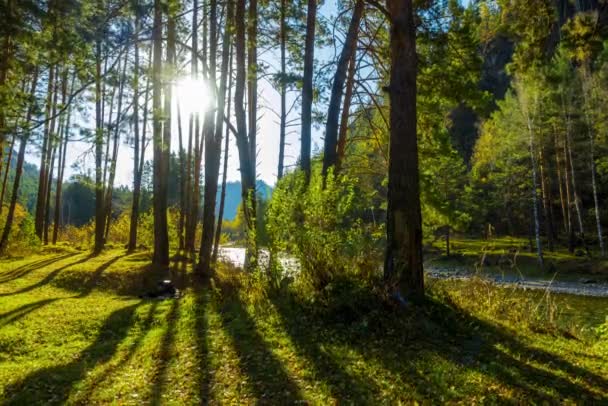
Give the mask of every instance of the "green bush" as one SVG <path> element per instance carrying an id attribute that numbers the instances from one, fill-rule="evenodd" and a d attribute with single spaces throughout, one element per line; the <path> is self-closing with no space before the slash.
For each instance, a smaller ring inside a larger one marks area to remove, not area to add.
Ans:
<path id="1" fill-rule="evenodd" d="M 370 277 L 378 271 L 381 262 L 383 227 L 364 221 L 365 210 L 369 206 L 358 190 L 357 180 L 346 176 L 334 177 L 332 173 L 328 175 L 325 188 L 319 168 L 315 168 L 311 176 L 310 183 L 306 185 L 304 174 L 300 172 L 289 174 L 277 186 L 268 207 L 266 220 L 268 236 L 273 254 L 284 253 L 294 256 L 299 262 L 301 270 L 299 279 L 308 284 L 316 291 L 324 290 L 334 279 L 356 274 Z"/>

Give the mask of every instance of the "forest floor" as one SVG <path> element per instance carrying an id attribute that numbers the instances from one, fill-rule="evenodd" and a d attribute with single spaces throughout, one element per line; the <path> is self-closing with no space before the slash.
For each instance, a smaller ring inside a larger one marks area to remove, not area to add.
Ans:
<path id="1" fill-rule="evenodd" d="M 165 275 L 149 267 L 150 254 L 143 252 L 128 255 L 122 250 L 110 250 L 95 258 L 78 251 L 56 250 L 23 259 L 0 260 L 0 404 L 128 404 L 273 403 L 346 404 L 395 403 L 399 401 L 521 403 L 536 401 L 581 403 L 608 402 L 608 342 L 591 333 L 591 325 L 559 325 L 552 323 L 555 309 L 549 298 L 529 301 L 481 281 L 437 281 L 430 284 L 428 300 L 422 305 L 396 309 L 386 304 L 371 288 L 338 283 L 329 299 L 313 302 L 289 287 L 267 295 L 226 266 L 208 284 L 194 283 L 190 269 L 183 262 L 172 264 L 171 276 L 184 292 L 180 299 L 157 300 L 137 298 Z M 547 315 L 527 311 L 530 302 Z M 596 305 L 608 308 L 606 300 Z"/>

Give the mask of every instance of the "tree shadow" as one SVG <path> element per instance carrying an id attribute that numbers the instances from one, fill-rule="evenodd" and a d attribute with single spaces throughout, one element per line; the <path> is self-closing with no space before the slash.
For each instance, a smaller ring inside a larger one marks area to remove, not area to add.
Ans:
<path id="1" fill-rule="evenodd" d="M 209 287 L 200 282 L 191 284 L 194 297 L 195 336 L 198 361 L 198 367 L 199 373 L 198 378 L 199 396 L 202 404 L 210 404 L 210 391 L 211 377 L 209 365 L 209 351 L 208 334 L 209 325 L 208 321 L 209 291 Z M 183 261 L 183 272 L 185 272 L 185 264 Z"/>
<path id="2" fill-rule="evenodd" d="M 44 278 L 37 282 L 31 285 L 12 292 L 6 293 L 0 293 L 0 297 L 12 296 L 29 292 L 36 289 L 48 284 L 62 271 L 66 269 L 76 265 L 81 264 L 89 260 L 92 256 L 87 256 L 77 261 L 67 264 L 47 274 Z"/>
<path id="3" fill-rule="evenodd" d="M 153 388 L 151 402 L 152 405 L 161 405 L 163 400 L 162 396 L 167 382 L 167 372 L 175 339 L 176 322 L 178 317 L 179 307 L 179 300 L 175 299 L 171 299 L 171 306 L 166 316 L 167 318 L 167 326 L 160 345 L 160 350 L 157 356 L 158 368 L 156 369 L 152 383 Z"/>
<path id="4" fill-rule="evenodd" d="M 266 403 L 282 404 L 293 403 L 303 399 L 300 389 L 286 370 L 281 362 L 272 352 L 257 329 L 254 321 L 236 294 L 233 300 L 227 301 L 218 311 L 225 331 L 227 332 L 238 355 L 240 368 L 248 375 L 251 387 L 259 402 Z"/>
<path id="5" fill-rule="evenodd" d="M 11 281 L 25 276 L 32 272 L 44 267 L 48 266 L 74 255 L 70 253 L 62 255 L 52 258 L 48 259 L 44 259 L 26 264 L 7 272 L 0 273 L 0 283 L 6 283 Z"/>
<path id="6" fill-rule="evenodd" d="M 608 401 L 608 379 L 571 363 L 558 355 L 541 349 L 528 346 L 518 338 L 516 333 L 500 326 L 488 323 L 465 312 L 452 303 L 444 303 L 429 299 L 425 305 L 426 315 L 444 330 L 444 336 L 448 337 L 452 345 L 465 349 L 460 353 L 448 350 L 449 346 L 435 345 L 435 352 L 457 364 L 474 368 L 483 368 L 485 374 L 490 375 L 507 385 L 523 392 L 527 398 L 553 402 L 560 402 L 567 399 Z M 601 395 L 586 388 L 585 383 L 594 388 L 600 389 Z M 530 365 L 527 360 L 546 366 L 545 369 Z M 581 382 L 576 384 L 566 378 Z M 489 364 L 485 361 L 494 360 Z"/>
<path id="7" fill-rule="evenodd" d="M 18 405 L 49 404 L 65 404 L 74 385 L 85 377 L 88 371 L 92 371 L 96 366 L 108 362 L 113 356 L 119 345 L 127 335 L 133 323 L 135 311 L 139 305 L 139 303 L 115 311 L 106 319 L 95 341 L 82 351 L 77 358 L 66 364 L 48 367 L 33 372 L 20 381 L 6 387 L 7 404 Z"/>
<path id="8" fill-rule="evenodd" d="M 420 397 L 435 403 L 463 400 L 467 395 L 459 394 L 449 383 L 439 382 L 429 375 L 435 370 L 449 374 L 442 379 L 462 384 L 462 378 L 456 379 L 449 375 L 473 370 L 493 378 L 512 389 L 521 402 L 532 400 L 559 403 L 565 399 L 591 401 L 608 401 L 608 383 L 607 379 L 575 365 L 555 354 L 525 345 L 514 333 L 476 318 L 458 309 L 430 299 L 424 306 L 395 311 L 380 306 L 363 317 L 358 315 L 344 324 L 329 316 L 325 318 L 291 294 L 271 295 L 274 306 L 281 315 L 283 325 L 298 349 L 299 353 L 310 361 L 319 377 L 329 384 L 333 396 L 338 399 L 366 403 L 373 402 L 383 395 L 373 384 L 351 376 L 322 349 L 325 345 L 340 344 L 359 354 L 367 361 L 375 361 L 386 370 L 412 388 L 411 397 Z M 498 402 L 513 401 L 482 386 L 483 382 L 478 387 L 458 388 L 486 395 Z M 457 366 L 454 370 L 441 371 L 434 363 L 435 355 Z M 526 361 L 533 361 L 543 367 L 532 365 Z M 399 393 L 390 396 L 400 397 Z"/>
<path id="9" fill-rule="evenodd" d="M 297 308 L 297 303 L 290 298 L 273 294 L 271 297 L 273 306 L 277 310 L 283 329 L 287 332 L 296 348 L 298 355 L 307 359 L 314 370 L 314 376 L 326 383 L 335 399 L 358 403 L 373 403 L 379 390 L 371 380 L 355 376 L 344 370 L 328 352 L 323 349 L 325 345 L 339 343 L 333 338 L 343 336 L 344 332 L 338 327 L 329 329 L 319 325 L 315 315 L 310 315 L 301 308 Z"/>
<path id="10" fill-rule="evenodd" d="M 86 402 L 97 388 L 115 374 L 117 369 L 127 364 L 137 351 L 152 325 L 154 320 L 155 313 L 158 307 L 158 301 L 153 301 L 150 306 L 146 315 L 140 324 L 139 331 L 136 337 L 128 347 L 117 360 L 113 360 L 112 365 L 108 365 L 100 372 L 93 377 L 91 384 L 86 387 L 83 391 L 79 392 L 77 397 L 74 401 L 75 404 L 85 404 Z"/>
<path id="11" fill-rule="evenodd" d="M 97 268 L 91 276 L 80 286 L 75 288 L 75 290 L 80 290 L 80 294 L 75 298 L 82 298 L 88 296 L 93 290 L 97 285 L 102 275 L 106 270 L 120 259 L 126 255 L 120 255 L 115 257 L 114 257 Z"/>
<path id="12" fill-rule="evenodd" d="M 12 323 L 22 318 L 28 314 L 49 304 L 55 302 L 59 298 L 53 298 L 49 299 L 46 299 L 26 304 L 8 312 L 0 314 L 0 328 Z"/>

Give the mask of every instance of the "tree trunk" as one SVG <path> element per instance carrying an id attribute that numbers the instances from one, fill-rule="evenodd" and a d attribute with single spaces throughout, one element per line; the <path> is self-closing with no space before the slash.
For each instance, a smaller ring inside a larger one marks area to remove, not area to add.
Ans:
<path id="1" fill-rule="evenodd" d="M 227 126 L 225 136 L 224 157 L 223 166 L 222 183 L 221 190 L 220 203 L 217 222 L 217 227 L 215 232 L 214 245 L 212 257 L 212 263 L 215 264 L 217 260 L 221 235 L 226 193 L 227 173 L 228 168 L 229 146 L 229 140 L 230 130 Z M 232 76 L 232 47 L 230 53 L 230 57 L 228 79 L 229 81 L 227 91 L 228 91 L 227 104 L 227 110 L 226 117 L 230 118 L 231 112 Z"/>
<path id="2" fill-rule="evenodd" d="M 534 131 L 532 123 L 532 119 L 528 112 L 526 115 L 527 125 L 529 136 L 529 147 L 531 163 L 532 187 L 533 221 L 534 219 L 534 232 L 536 243 L 537 256 L 540 268 L 544 270 L 544 263 L 543 252 L 540 234 L 540 226 L 538 193 L 537 167 Z"/>
<path id="3" fill-rule="evenodd" d="M 45 183 L 48 175 L 47 172 L 47 159 L 51 134 L 53 130 L 51 127 L 52 120 L 50 118 L 53 111 L 53 99 L 55 75 L 55 66 L 50 66 L 47 84 L 47 91 L 45 115 L 46 119 L 43 137 L 43 141 L 41 153 L 41 161 L 39 171 L 38 189 L 35 213 L 35 231 L 38 238 L 42 240 L 43 234 L 44 212 L 44 197 L 46 194 Z"/>
<path id="4" fill-rule="evenodd" d="M 300 166 L 305 174 L 307 181 L 309 180 L 311 171 L 311 136 L 312 114 L 313 90 L 314 51 L 315 39 L 315 31 L 317 7 L 317 0 L 308 0 L 307 15 L 305 46 L 304 55 L 304 67 L 302 96 L 301 139 L 301 147 Z"/>
<path id="5" fill-rule="evenodd" d="M 106 211 L 106 225 L 104 237 L 107 241 L 108 238 L 112 214 L 112 200 L 116 171 L 117 162 L 120 143 L 120 126 L 125 112 L 122 111 L 122 104 L 124 92 L 124 88 L 126 83 L 126 69 L 128 62 L 128 54 L 125 54 L 125 58 L 123 68 L 119 82 L 118 98 L 116 120 L 115 124 L 113 128 L 114 132 L 113 147 L 112 156 L 110 165 L 108 185 L 106 191 L 105 209 Z"/>
<path id="6" fill-rule="evenodd" d="M 248 21 L 248 36 L 247 40 L 248 48 L 248 84 L 247 88 L 248 92 L 249 123 L 248 137 L 250 152 L 251 164 L 255 173 L 257 166 L 257 101 L 258 97 L 257 72 L 257 51 L 258 19 L 257 0 L 249 0 Z"/>
<path id="7" fill-rule="evenodd" d="M 235 47 L 236 49 L 236 76 L 235 99 L 235 113 L 237 125 L 237 131 L 236 138 L 239 157 L 242 191 L 242 199 L 246 226 L 247 244 L 246 264 L 254 269 L 257 265 L 257 245 L 255 239 L 255 169 L 252 164 L 252 160 L 250 155 L 251 151 L 248 140 L 246 120 L 246 114 L 244 105 L 245 93 L 246 70 L 245 53 L 245 0 L 237 0 L 235 17 L 236 35 Z"/>
<path id="8" fill-rule="evenodd" d="M 540 182 L 542 197 L 543 214 L 545 221 L 545 232 L 549 251 L 554 251 L 554 243 L 553 238 L 554 236 L 551 195 L 550 193 L 551 189 L 549 180 L 547 177 L 547 163 L 545 159 L 545 154 L 542 144 L 539 147 L 539 158 Z"/>
<path id="9" fill-rule="evenodd" d="M 152 35 L 153 47 L 153 120 L 153 141 L 154 147 L 153 178 L 153 203 L 154 225 L 154 244 L 153 263 L 165 266 L 169 264 L 169 249 L 167 219 L 167 199 L 165 186 L 166 164 L 165 137 L 170 134 L 170 111 L 163 111 L 161 104 L 162 88 L 161 72 L 162 68 L 162 9 L 163 5 L 161 0 L 154 0 L 154 19 Z M 171 100 L 170 89 L 168 85 L 164 92 L 169 92 L 165 97 L 165 110 L 167 105 L 167 99 Z M 168 63 L 172 60 L 168 58 Z"/>
<path id="10" fill-rule="evenodd" d="M 2 187 L 0 194 L 0 215 L 2 214 L 5 194 L 8 179 L 8 175 L 10 171 L 13 153 L 14 145 L 16 140 L 16 136 L 13 136 L 11 143 L 10 143 L 6 166 L 4 170 L 3 176 Z"/>
<path id="11" fill-rule="evenodd" d="M 285 139 L 286 137 L 286 115 L 287 117 L 286 102 L 287 87 L 286 78 L 286 39 L 287 35 L 286 18 L 286 4 L 287 0 L 281 0 L 280 5 L 280 57 L 281 63 L 280 90 L 281 105 L 280 118 L 280 133 L 279 148 L 278 171 L 277 177 L 279 181 L 283 177 L 284 171 Z M 214 251 L 214 258 L 217 256 Z"/>
<path id="12" fill-rule="evenodd" d="M 101 81 L 102 77 L 101 68 L 101 39 L 102 31 L 100 26 L 96 43 L 96 67 L 95 90 L 96 120 L 95 147 L 95 162 L 96 166 L 95 175 L 95 233 L 94 254 L 99 254 L 103 249 L 105 244 L 104 235 L 104 222 L 105 218 L 104 201 L 104 186 L 102 176 L 102 165 L 104 136 L 103 121 L 104 119 L 102 109 L 102 86 Z"/>
<path id="13" fill-rule="evenodd" d="M 133 192 L 131 212 L 130 222 L 129 239 L 127 248 L 130 253 L 136 249 L 137 237 L 137 227 L 139 211 L 139 198 L 141 183 L 141 178 L 139 172 L 139 158 L 140 150 L 139 139 L 140 135 L 139 118 L 139 53 L 139 44 L 135 40 L 134 47 L 134 65 L 133 69 L 134 73 L 133 84 L 133 120 L 134 142 L 133 171 Z M 139 10 L 135 9 L 134 31 L 139 33 L 140 27 L 140 23 Z"/>
<path id="14" fill-rule="evenodd" d="M 203 220 L 203 230 L 199 255 L 199 271 L 204 274 L 210 274 L 212 263 L 212 255 L 215 227 L 215 213 L 221 151 L 221 144 L 223 132 L 224 114 L 230 58 L 233 5 L 233 0 L 227 0 L 226 23 L 222 43 L 222 53 L 220 83 L 217 99 L 217 112 L 215 120 L 215 134 L 210 136 L 206 141 L 205 158 L 205 186 Z M 211 18 L 211 32 L 215 32 L 215 5 L 212 1 Z M 215 67 L 213 63 L 210 78 L 211 83 L 215 84 Z M 212 34 L 212 51 L 214 57 L 216 46 Z"/>
<path id="15" fill-rule="evenodd" d="M 364 9 L 365 4 L 363 0 L 357 0 L 355 6 L 343 48 L 337 66 L 337 70 L 335 74 L 329 103 L 324 143 L 323 170 L 323 175 L 324 181 L 330 167 L 336 166 L 337 160 L 338 126 L 342 96 L 349 63 L 356 49 L 357 39 L 360 22 Z"/>
<path id="16" fill-rule="evenodd" d="M 400 300 L 402 293 L 415 300 L 422 300 L 424 296 L 424 284 L 422 254 L 422 236 L 416 116 L 417 72 L 416 37 L 414 22 L 412 0 L 387 0 L 391 23 L 390 34 L 391 68 L 389 91 L 390 99 L 390 141 L 388 187 L 387 230 L 387 245 L 384 271 L 385 281 L 389 290 L 394 292 Z M 395 291 L 395 277 L 399 278 L 399 290 Z"/>
<path id="17" fill-rule="evenodd" d="M 593 124 L 589 115 L 593 108 L 590 102 L 591 97 L 589 93 L 593 88 L 593 84 L 590 77 L 589 66 L 583 66 L 583 90 L 585 109 L 585 115 L 588 132 L 590 157 L 589 158 L 589 163 L 591 174 L 591 178 L 596 226 L 599 247 L 601 257 L 605 257 L 605 248 L 603 238 L 600 214 L 601 209 L 599 205 L 596 168 L 595 159 L 595 145 Z"/>
<path id="18" fill-rule="evenodd" d="M 185 193 L 186 191 L 185 237 L 184 248 L 187 253 L 193 253 L 197 218 L 197 203 L 195 206 L 193 164 L 195 159 L 193 157 L 198 144 L 198 135 L 199 125 L 198 114 L 194 113 L 189 117 L 189 131 L 187 161 L 186 184 Z M 192 77 L 196 78 L 198 75 L 198 0 L 193 0 L 192 35 L 191 70 Z"/>
<path id="19" fill-rule="evenodd" d="M 350 110 L 354 86 L 354 82 L 356 69 L 356 48 L 352 55 L 349 65 L 348 77 L 346 84 L 346 89 L 340 125 L 337 150 L 336 170 L 337 174 L 341 170 L 344 159 L 347 141 L 348 126 L 348 122 L 350 115 Z"/>

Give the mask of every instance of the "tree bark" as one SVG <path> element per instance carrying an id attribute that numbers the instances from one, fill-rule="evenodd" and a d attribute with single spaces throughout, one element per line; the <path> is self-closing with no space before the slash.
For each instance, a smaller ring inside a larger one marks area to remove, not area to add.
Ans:
<path id="1" fill-rule="evenodd" d="M 349 62 L 355 52 L 360 22 L 364 9 L 365 4 L 363 0 L 357 0 L 355 6 L 342 52 L 338 61 L 337 70 L 335 74 L 329 103 L 324 143 L 323 170 L 323 178 L 325 179 L 330 168 L 335 166 L 337 162 L 338 125 L 339 121 L 341 103 Z"/>
<path id="2" fill-rule="evenodd" d="M 212 266 L 212 252 L 215 228 L 215 213 L 221 151 L 221 144 L 223 132 L 224 114 L 230 57 L 230 43 L 232 27 L 233 0 L 227 0 L 226 25 L 223 36 L 220 82 L 219 90 L 217 96 L 217 111 L 215 119 L 215 134 L 211 134 L 206 141 L 205 156 L 205 186 L 203 220 L 203 227 L 199 257 L 199 271 L 203 274 L 209 274 Z M 215 32 L 215 1 L 213 1 L 211 12 L 211 33 Z M 211 83 L 215 84 L 215 64 L 213 64 L 210 79 Z M 214 57 L 216 48 L 214 37 L 212 34 L 212 51 Z"/>
<path id="3" fill-rule="evenodd" d="M 226 127 L 224 153 L 223 169 L 221 190 L 220 203 L 217 222 L 217 227 L 215 233 L 214 244 L 212 258 L 212 263 L 215 264 L 217 260 L 221 235 L 224 211 L 226 194 L 227 172 L 228 168 L 229 146 L 229 141 L 230 129 Z M 229 80 L 228 87 L 227 110 L 226 117 L 230 118 L 231 113 L 231 109 L 232 71 L 232 48 L 230 52 L 229 72 L 228 76 Z"/>
<path id="4" fill-rule="evenodd" d="M 257 101 L 258 97 L 257 72 L 257 52 L 258 18 L 258 4 L 257 0 L 249 0 L 248 21 L 248 84 L 247 88 L 248 92 L 249 123 L 248 137 L 250 149 L 251 164 L 255 171 L 257 167 Z"/>
<path id="5" fill-rule="evenodd" d="M 424 284 L 422 254 L 422 235 L 416 116 L 417 72 L 416 39 L 412 0 L 387 0 L 387 6 L 391 21 L 390 38 L 391 63 L 389 93 L 390 101 L 390 141 L 388 187 L 387 230 L 387 245 L 384 272 L 386 287 L 401 299 L 401 293 L 415 300 L 422 300 L 424 296 Z M 399 278 L 399 289 L 395 291 L 395 278 Z"/>
<path id="6" fill-rule="evenodd" d="M 169 265 L 169 252 L 165 190 L 164 186 L 165 166 L 164 160 L 165 156 L 165 150 L 163 128 L 163 119 L 168 112 L 162 111 L 161 99 L 162 95 L 162 83 L 161 79 L 162 59 L 162 0 L 154 0 L 154 18 L 152 35 L 153 47 L 153 115 L 153 143 L 154 147 L 153 178 L 153 204 L 154 226 L 154 244 L 153 263 L 159 265 Z M 169 94 L 164 97 L 171 98 Z M 166 120 L 165 126 L 169 125 Z"/>
<path id="7" fill-rule="evenodd" d="M 340 125 L 337 150 L 336 171 L 338 173 L 340 172 L 344 159 L 347 141 L 348 127 L 348 122 L 350 115 L 350 110 L 354 86 L 356 67 L 356 48 L 352 55 L 349 66 L 348 76 L 346 84 L 346 89 Z"/>
<path id="8" fill-rule="evenodd" d="M 281 0 L 280 5 L 280 57 L 281 63 L 280 90 L 281 105 L 280 118 L 280 133 L 279 148 L 278 171 L 277 177 L 279 181 L 283 177 L 284 171 L 285 139 L 286 137 L 286 118 L 287 114 L 286 107 L 286 96 L 287 92 L 286 73 L 286 39 L 287 35 L 286 18 L 286 4 L 287 0 Z M 213 256 L 216 257 L 215 251 Z"/>
<path id="9" fill-rule="evenodd" d="M 252 164 L 251 151 L 248 140 L 245 107 L 244 108 L 246 72 L 245 49 L 245 0 L 237 0 L 236 5 L 235 19 L 236 33 L 235 47 L 236 53 L 236 75 L 235 100 L 235 113 L 237 125 L 237 132 L 236 137 L 240 166 L 243 205 L 246 227 L 247 243 L 246 266 L 254 268 L 257 266 L 257 247 L 255 233 L 255 169 Z"/>
<path id="10" fill-rule="evenodd" d="M 300 167 L 304 173 L 307 181 L 310 179 L 311 167 L 311 137 L 312 115 L 313 89 L 314 51 L 317 5 L 317 0 L 308 0 L 305 44 L 304 57 L 304 67 L 302 96 L 301 139 L 301 146 Z"/>

